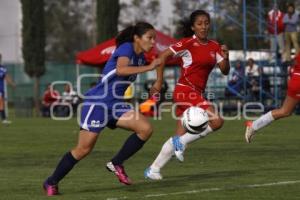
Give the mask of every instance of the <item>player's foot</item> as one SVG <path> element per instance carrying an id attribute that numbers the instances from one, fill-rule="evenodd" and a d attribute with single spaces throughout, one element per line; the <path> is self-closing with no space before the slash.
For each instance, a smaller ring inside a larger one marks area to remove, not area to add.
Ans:
<path id="1" fill-rule="evenodd" d="M 163 178 L 162 175 L 161 175 L 159 170 L 151 169 L 150 167 L 148 168 L 144 171 L 144 176 L 146 179 L 157 180 L 161 180 Z"/>
<path id="2" fill-rule="evenodd" d="M 185 145 L 180 142 L 180 137 L 178 136 L 174 136 L 172 137 L 172 141 L 174 148 L 174 152 L 177 159 L 181 162 L 185 161 L 184 160 L 184 155 Z"/>
<path id="3" fill-rule="evenodd" d="M 54 196 L 59 194 L 58 187 L 58 185 L 49 185 L 46 180 L 43 185 L 43 188 L 47 196 Z"/>
<path id="4" fill-rule="evenodd" d="M 123 166 L 121 165 L 113 165 L 113 163 L 112 162 L 108 162 L 106 165 L 107 170 L 109 170 L 109 171 L 114 173 L 116 175 L 120 182 L 126 185 L 131 185 L 132 183 L 132 182 L 127 175 Z"/>
<path id="5" fill-rule="evenodd" d="M 246 126 L 245 139 L 247 143 L 251 143 L 251 141 L 253 138 L 255 134 L 255 131 L 252 127 L 252 123 L 254 122 L 250 121 L 247 121 L 246 124 Z"/>
<path id="6" fill-rule="evenodd" d="M 8 125 L 12 123 L 11 121 L 4 119 L 6 120 L 2 120 L 2 124 Z"/>

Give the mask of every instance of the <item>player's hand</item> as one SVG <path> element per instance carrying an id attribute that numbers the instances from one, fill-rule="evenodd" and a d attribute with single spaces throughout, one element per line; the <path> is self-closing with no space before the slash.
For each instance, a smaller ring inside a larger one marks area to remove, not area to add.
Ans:
<path id="1" fill-rule="evenodd" d="M 160 81 L 155 81 L 155 82 L 150 89 L 149 94 L 151 95 L 149 96 L 153 96 L 159 94 L 160 94 L 161 89 L 162 85 L 162 82 Z"/>
<path id="2" fill-rule="evenodd" d="M 149 67 L 149 71 L 154 69 L 160 65 L 162 61 L 161 60 L 160 58 L 158 58 L 154 59 L 150 64 Z"/>
<path id="3" fill-rule="evenodd" d="M 224 59 L 229 59 L 229 50 L 227 46 L 225 45 L 221 45 L 221 53 Z"/>

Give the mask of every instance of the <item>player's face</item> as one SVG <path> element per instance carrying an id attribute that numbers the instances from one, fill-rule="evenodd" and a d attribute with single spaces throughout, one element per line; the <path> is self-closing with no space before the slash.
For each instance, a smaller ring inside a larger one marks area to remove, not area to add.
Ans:
<path id="1" fill-rule="evenodd" d="M 145 52 L 149 52 L 154 46 L 156 37 L 156 33 L 155 30 L 151 29 L 152 30 L 149 30 L 144 34 L 140 37 L 137 37 L 136 41 L 138 45 L 144 53 Z"/>
<path id="2" fill-rule="evenodd" d="M 199 15 L 196 19 L 194 23 L 191 27 L 197 37 L 201 40 L 205 40 L 207 39 L 210 25 L 210 22 L 206 15 Z"/>

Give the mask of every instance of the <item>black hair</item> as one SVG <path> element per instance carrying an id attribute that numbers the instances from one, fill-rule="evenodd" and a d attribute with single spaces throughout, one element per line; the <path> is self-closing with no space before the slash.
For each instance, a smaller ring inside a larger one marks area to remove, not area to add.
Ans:
<path id="1" fill-rule="evenodd" d="M 295 7 L 294 3 L 290 2 L 288 4 L 287 2 L 287 7 L 293 7 L 291 8 L 295 9 Z"/>
<path id="2" fill-rule="evenodd" d="M 194 35 L 194 31 L 191 28 L 195 22 L 197 17 L 203 15 L 207 17 L 210 22 L 210 17 L 209 13 L 205 12 L 207 11 L 201 10 L 194 10 L 196 11 L 192 12 L 189 18 L 190 19 L 185 19 L 180 22 L 180 23 L 182 27 L 182 35 L 185 37 L 189 37 L 193 35 Z"/>
<path id="3" fill-rule="evenodd" d="M 123 30 L 117 35 L 116 40 L 116 46 L 118 47 L 122 44 L 126 42 L 133 42 L 134 36 L 134 35 L 138 35 L 136 36 L 140 37 L 144 34 L 149 30 L 154 29 L 153 25 L 150 24 L 146 22 L 139 22 L 135 25 L 133 25 L 129 26 Z"/>

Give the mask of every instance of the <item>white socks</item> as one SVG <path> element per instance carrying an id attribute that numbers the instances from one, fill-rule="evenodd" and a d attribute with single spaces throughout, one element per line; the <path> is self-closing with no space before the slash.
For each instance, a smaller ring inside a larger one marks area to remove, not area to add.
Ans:
<path id="1" fill-rule="evenodd" d="M 180 137 L 180 142 L 185 145 L 186 145 L 202 137 L 204 137 L 209 134 L 209 133 L 213 131 L 213 130 L 208 124 L 208 126 L 204 131 L 199 134 L 194 134 L 188 133 L 188 132 L 181 136 Z"/>
<path id="2" fill-rule="evenodd" d="M 171 136 L 164 144 L 160 152 L 150 167 L 152 169 L 159 172 L 161 168 L 165 166 L 168 161 L 170 160 L 174 153 L 173 142 L 172 143 L 172 138 Z M 184 135 L 180 136 L 180 142 L 186 146 L 188 144 L 200 138 L 204 137 L 209 133 L 213 131 L 211 127 L 209 125 L 204 131 L 199 134 L 195 134 L 185 133 Z"/>
<path id="3" fill-rule="evenodd" d="M 273 118 L 272 113 L 270 110 L 269 112 L 263 115 L 253 122 L 252 127 L 255 131 L 256 131 L 268 125 L 273 121 L 274 121 L 274 116 Z"/>
<path id="4" fill-rule="evenodd" d="M 161 151 L 160 152 L 150 167 L 152 169 L 159 172 L 159 171 L 171 158 L 174 153 L 173 145 L 172 141 L 172 137 L 166 141 L 162 147 Z"/>

